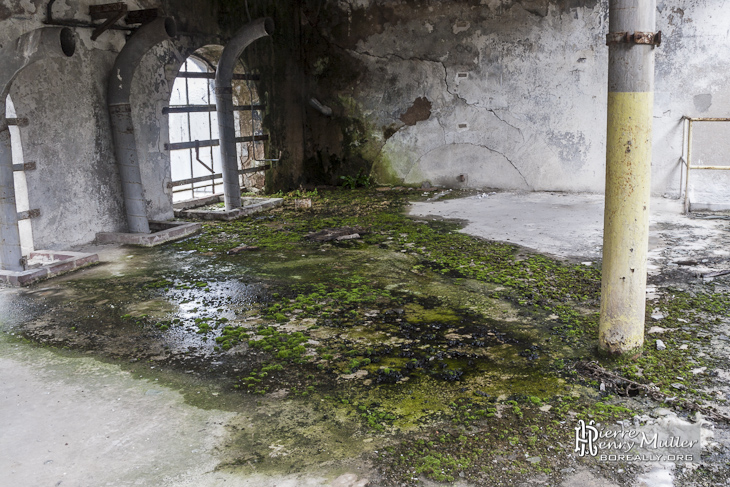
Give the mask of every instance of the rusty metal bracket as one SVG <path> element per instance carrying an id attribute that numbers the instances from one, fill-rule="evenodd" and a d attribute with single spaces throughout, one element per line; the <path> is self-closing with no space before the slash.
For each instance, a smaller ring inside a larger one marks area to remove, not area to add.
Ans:
<path id="1" fill-rule="evenodd" d="M 56 0 L 49 0 L 46 6 L 46 17 L 43 21 L 44 24 L 49 25 L 62 26 L 78 28 L 87 28 L 96 29 L 98 25 L 84 21 L 73 19 L 57 19 L 53 17 L 53 6 Z M 108 29 L 118 30 L 130 32 L 136 29 L 133 27 L 117 25 L 110 25 Z"/>
<path id="2" fill-rule="evenodd" d="M 36 162 L 26 162 L 28 163 L 20 164 L 14 164 L 13 167 L 13 171 L 17 172 L 24 171 L 29 171 L 36 170 Z"/>
<path id="3" fill-rule="evenodd" d="M 27 127 L 29 125 L 29 121 L 28 118 L 6 118 L 7 122 L 9 126 Z"/>
<path id="4" fill-rule="evenodd" d="M 649 32 L 641 32 L 637 31 L 633 33 L 625 32 L 620 32 L 610 33 L 606 35 L 606 45 L 610 46 L 623 43 L 628 44 L 650 45 L 655 47 L 661 45 L 662 37 L 662 32 L 660 31 L 655 33 Z"/>
<path id="5" fill-rule="evenodd" d="M 127 5 L 123 2 L 112 3 L 99 5 L 90 5 L 89 10 L 92 20 L 96 20 L 107 19 L 112 16 L 122 11 L 126 13 L 127 11 Z"/>
<path id="6" fill-rule="evenodd" d="M 199 140 L 195 140 L 195 155 L 196 161 L 213 174 L 215 173 L 215 172 L 213 168 L 208 166 L 205 162 L 200 159 L 200 142 Z"/>
<path id="7" fill-rule="evenodd" d="M 96 20 L 105 19 L 105 21 L 94 30 L 91 36 L 92 41 L 96 40 L 99 36 L 128 13 L 128 8 L 126 4 L 122 2 L 117 2 L 117 3 L 98 5 L 92 5 L 89 7 L 92 20 Z"/>
<path id="8" fill-rule="evenodd" d="M 35 209 L 26 211 L 22 212 L 17 213 L 17 220 L 23 220 L 40 217 L 41 215 L 40 209 Z"/>

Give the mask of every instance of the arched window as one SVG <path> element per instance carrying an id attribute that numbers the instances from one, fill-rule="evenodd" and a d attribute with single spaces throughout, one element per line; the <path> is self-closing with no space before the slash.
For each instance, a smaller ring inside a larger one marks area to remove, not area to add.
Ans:
<path id="1" fill-rule="evenodd" d="M 171 175 L 173 190 L 173 202 L 201 198 L 222 193 L 223 189 L 222 183 L 217 114 L 215 110 L 215 64 L 223 48 L 218 46 L 207 46 L 186 59 L 174 81 L 169 106 L 165 111 L 169 116 L 170 152 Z M 252 81 L 259 78 L 255 75 L 246 74 L 243 65 L 239 61 L 233 83 L 234 111 L 239 162 L 239 169 L 242 173 L 240 181 L 242 187 L 263 188 L 263 174 L 256 168 L 263 165 L 264 141 L 269 138 L 262 133 L 260 112 L 264 107 L 260 102 Z"/>
<path id="2" fill-rule="evenodd" d="M 173 201 L 192 199 L 211 195 L 222 188 L 222 179 L 218 178 L 198 181 L 196 179 L 221 173 L 220 154 L 218 147 L 211 145 L 201 147 L 199 142 L 196 147 L 195 142 L 218 139 L 217 113 L 208 108 L 215 103 L 214 80 L 203 76 L 197 76 L 215 72 L 204 60 L 191 56 L 183 64 L 173 86 L 170 102 L 169 118 L 170 140 L 172 144 L 190 143 L 192 147 L 171 150 L 170 154 L 172 182 L 192 181 L 186 184 L 174 187 L 173 192 Z"/>
<path id="3" fill-rule="evenodd" d="M 33 234 L 32 228 L 28 189 L 26 178 L 25 170 L 35 167 L 33 164 L 25 164 L 21 142 L 20 126 L 27 122 L 18 118 L 16 112 L 15 107 L 9 95 L 6 97 L 6 117 L 9 123 L 9 128 L 12 152 L 12 160 L 14 169 L 13 173 L 13 177 L 15 192 L 16 208 L 20 218 L 18 222 L 22 252 L 23 256 L 27 256 L 34 251 Z"/>

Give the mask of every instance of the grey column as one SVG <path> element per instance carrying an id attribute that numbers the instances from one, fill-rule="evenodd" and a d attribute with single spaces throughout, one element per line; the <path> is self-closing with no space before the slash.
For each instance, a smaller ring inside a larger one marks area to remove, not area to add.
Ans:
<path id="1" fill-rule="evenodd" d="M 18 223 L 16 202 L 14 186 L 13 167 L 10 134 L 5 114 L 5 101 L 7 94 L 0 93 L 0 113 L 3 113 L 0 117 L 0 261 L 3 269 L 16 271 L 22 269 L 21 261 L 22 255 Z"/>
<path id="2" fill-rule="evenodd" d="M 609 49 L 606 175 L 601 307 L 599 326 L 599 350 L 609 354 L 639 353 L 643 344 L 647 267 L 652 139 L 653 97 L 654 86 L 655 0 L 609 0 Z"/>
<path id="3" fill-rule="evenodd" d="M 129 232 L 134 233 L 150 233 L 149 224 L 147 217 L 147 206 L 142 183 L 137 151 L 136 139 L 132 120 L 130 98 L 132 81 L 137 68 L 143 57 L 152 47 L 176 35 L 177 28 L 174 19 L 163 16 L 141 27 L 127 42 L 117 58 L 109 78 L 107 101 L 109 108 L 114 149 L 123 189 L 125 208 Z"/>
<path id="4" fill-rule="evenodd" d="M 261 18 L 246 25 L 239 30 L 229 42 L 224 49 L 217 67 L 215 80 L 216 94 L 216 106 L 219 129 L 220 150 L 221 154 L 225 207 L 227 211 L 241 206 L 241 196 L 238 169 L 237 145 L 235 139 L 235 120 L 233 107 L 232 86 L 232 81 L 235 65 L 246 47 L 259 38 L 270 35 L 274 32 L 274 21 L 270 18 Z"/>

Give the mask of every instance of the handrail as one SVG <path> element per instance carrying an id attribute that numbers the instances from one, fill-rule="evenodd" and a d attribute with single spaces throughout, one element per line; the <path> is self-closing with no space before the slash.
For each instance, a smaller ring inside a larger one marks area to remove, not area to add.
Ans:
<path id="1" fill-rule="evenodd" d="M 690 169 L 707 170 L 730 170 L 730 166 L 712 166 L 708 165 L 692 166 L 691 162 L 692 140 L 692 126 L 693 122 L 730 122 L 730 118 L 718 117 L 694 117 L 682 116 L 683 123 L 687 120 L 687 141 L 686 145 L 687 151 L 687 156 L 686 161 L 682 156 L 682 160 L 686 168 L 684 186 L 684 214 L 688 214 L 690 209 L 689 194 L 689 181 Z M 680 191 L 681 189 L 681 182 L 680 184 Z"/>

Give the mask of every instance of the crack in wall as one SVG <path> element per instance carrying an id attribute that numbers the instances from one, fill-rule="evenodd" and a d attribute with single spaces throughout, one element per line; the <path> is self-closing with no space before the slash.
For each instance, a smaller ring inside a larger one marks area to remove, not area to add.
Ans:
<path id="1" fill-rule="evenodd" d="M 494 153 L 498 154 L 512 166 L 522 179 L 528 189 L 533 191 L 533 188 L 522 173 L 515 163 L 502 152 L 482 144 L 479 144 L 471 142 L 455 142 L 450 144 L 444 144 L 431 149 L 424 153 L 414 162 L 406 173 L 406 177 L 412 171 L 414 166 L 420 165 L 421 160 L 429 154 L 446 146 L 455 145 L 468 145 L 482 148 Z"/>
<path id="2" fill-rule="evenodd" d="M 457 92 L 452 91 L 448 79 L 448 70 L 443 61 L 436 60 L 415 56 L 407 57 L 394 53 L 389 53 L 386 55 L 378 55 L 366 50 L 361 51 L 359 50 L 346 48 L 333 42 L 325 36 L 322 36 L 329 44 L 343 51 L 353 54 L 367 57 L 384 61 L 389 61 L 396 59 L 407 62 L 412 62 L 416 61 L 426 63 L 434 63 L 439 65 L 444 72 L 444 84 L 447 93 L 467 106 L 481 109 L 489 113 L 502 123 L 517 131 L 520 135 L 524 143 L 525 139 L 524 134 L 520 128 L 512 124 L 497 114 L 497 109 L 489 108 L 477 103 L 471 103 Z M 528 189 L 532 190 L 532 187 L 518 167 L 507 155 L 500 151 L 482 144 L 478 144 L 470 142 L 455 142 L 449 145 L 464 144 L 482 148 L 499 155 L 512 166 L 519 175 Z M 446 128 L 443 124 L 438 114 L 435 118 L 442 130 L 444 144 L 428 151 L 420 156 L 406 173 L 406 175 L 412 171 L 414 166 L 418 166 L 423 158 L 427 155 L 436 150 L 447 145 L 446 140 Z M 387 141 L 382 144 L 378 153 L 378 158 L 380 157 Z M 404 127 L 399 127 L 397 132 Z"/>
<path id="3" fill-rule="evenodd" d="M 498 115 L 497 114 L 495 110 L 500 110 L 498 109 L 492 109 L 484 107 L 480 107 L 488 111 L 503 123 L 517 130 L 520 135 L 524 144 L 525 138 L 523 133 L 521 129 L 518 127 L 510 123 Z"/>
<path id="4" fill-rule="evenodd" d="M 344 48 L 340 46 L 336 46 L 346 51 L 352 53 L 358 54 L 369 57 L 382 60 L 389 61 L 394 58 L 404 61 L 412 62 L 413 61 L 418 61 L 426 63 L 435 63 L 439 64 L 443 66 L 443 62 L 426 58 L 422 58 L 417 56 L 406 57 L 394 53 L 390 53 L 384 56 L 375 55 L 368 51 L 361 51 L 350 49 Z"/>
<path id="5" fill-rule="evenodd" d="M 435 118 L 437 122 L 442 130 L 443 141 L 443 145 L 445 145 L 447 144 L 446 139 L 446 129 L 442 123 L 440 117 L 436 116 Z"/>
<path id="6" fill-rule="evenodd" d="M 508 122 L 497 114 L 495 110 L 476 103 L 471 103 L 465 98 L 458 93 L 451 91 L 448 80 L 448 71 L 446 65 L 442 62 L 438 61 L 444 71 L 444 81 L 447 93 L 448 93 L 468 106 L 471 107 L 482 109 L 490 113 L 501 122 L 514 129 L 517 130 L 521 137 L 523 142 L 525 141 L 524 134 L 520 128 Z"/>
<path id="7" fill-rule="evenodd" d="M 448 71 L 446 66 L 442 61 L 419 57 L 415 56 L 411 57 L 406 57 L 393 53 L 383 56 L 374 55 L 368 51 L 361 51 L 343 48 L 338 46 L 345 51 L 377 59 L 389 61 L 393 58 L 408 62 L 418 61 L 437 64 L 444 70 L 444 81 L 446 92 L 458 100 L 462 102 L 467 106 L 482 109 L 494 116 L 498 120 L 513 129 L 517 130 L 521 137 L 523 142 L 525 141 L 524 133 L 520 128 L 509 122 L 497 114 L 497 109 L 486 107 L 477 103 L 471 103 L 465 98 L 458 93 L 453 91 L 450 87 L 448 79 Z"/>
<path id="8" fill-rule="evenodd" d="M 459 142 L 462 144 L 470 145 L 483 148 L 500 155 L 511 165 L 520 176 L 524 182 L 528 189 L 532 190 L 533 189 L 525 177 L 515 163 L 501 151 L 492 148 L 482 144 L 478 144 L 470 142 Z"/>

